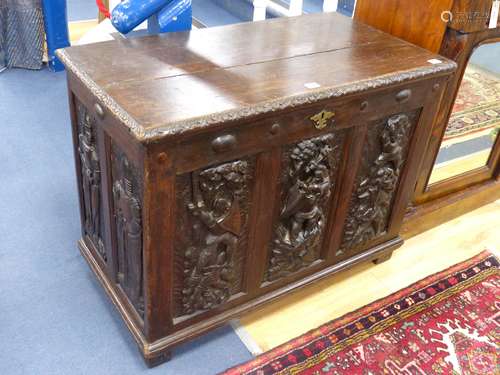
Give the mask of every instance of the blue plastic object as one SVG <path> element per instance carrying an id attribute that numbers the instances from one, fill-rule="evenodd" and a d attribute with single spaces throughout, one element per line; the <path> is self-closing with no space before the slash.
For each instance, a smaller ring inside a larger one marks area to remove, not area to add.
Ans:
<path id="1" fill-rule="evenodd" d="M 158 12 L 173 0 L 124 0 L 113 9 L 111 15 L 111 22 L 116 29 L 123 34 L 125 34 L 131 31 L 148 18 Z"/>
<path id="2" fill-rule="evenodd" d="M 158 14 L 158 21 L 159 27 L 161 32 L 182 31 L 191 29 L 192 25 L 192 0 L 179 0 L 177 1 L 173 1 L 163 8 Z"/>
<path id="3" fill-rule="evenodd" d="M 111 15 L 111 22 L 116 29 L 123 34 L 127 34 L 148 18 L 148 29 L 150 33 L 173 31 L 187 30 L 191 28 L 191 0 L 124 0 L 113 9 Z"/>
<path id="4" fill-rule="evenodd" d="M 44 22 L 48 54 L 48 64 L 50 69 L 54 71 L 60 71 L 64 70 L 64 67 L 54 54 L 57 49 L 66 47 L 70 45 L 69 39 L 66 0 L 43 0 L 42 3 L 44 18 Z"/>
<path id="5" fill-rule="evenodd" d="M 148 33 L 151 34 L 157 34 L 161 32 L 160 27 L 158 21 L 158 13 L 156 13 L 154 14 L 148 18 L 147 25 Z"/>

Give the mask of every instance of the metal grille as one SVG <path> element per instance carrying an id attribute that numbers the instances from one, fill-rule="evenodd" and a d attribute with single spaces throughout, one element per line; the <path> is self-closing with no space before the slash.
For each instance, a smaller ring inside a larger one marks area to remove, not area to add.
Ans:
<path id="1" fill-rule="evenodd" d="M 15 67 L 31 69 L 40 69 L 42 64 L 44 41 L 44 35 L 43 14 L 40 0 L 1 0 L 0 7 L 0 66 Z"/>

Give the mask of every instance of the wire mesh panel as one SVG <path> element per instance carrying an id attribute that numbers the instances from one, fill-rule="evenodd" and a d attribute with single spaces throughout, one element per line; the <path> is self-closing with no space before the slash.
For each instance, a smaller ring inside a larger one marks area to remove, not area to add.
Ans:
<path id="1" fill-rule="evenodd" d="M 0 68 L 3 64 L 8 67 L 17 67 L 31 69 L 40 69 L 42 64 L 44 37 L 43 14 L 41 4 L 41 0 L 1 0 L 0 5 Z"/>

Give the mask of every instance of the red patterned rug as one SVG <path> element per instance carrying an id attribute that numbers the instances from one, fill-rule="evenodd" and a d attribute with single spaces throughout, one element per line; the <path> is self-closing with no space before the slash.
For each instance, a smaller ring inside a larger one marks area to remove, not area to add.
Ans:
<path id="1" fill-rule="evenodd" d="M 450 120 L 445 132 L 444 140 L 460 137 L 500 126 L 500 77 L 481 69 L 473 64 L 469 64 L 466 69 L 454 106 Z"/>
<path id="2" fill-rule="evenodd" d="M 485 251 L 471 259 L 456 265 L 444 271 L 428 277 L 404 289 L 322 326 L 302 336 L 259 356 L 251 361 L 226 371 L 225 375 L 250 374 L 261 375 L 270 374 L 345 375 L 373 375 L 384 374 L 413 375 L 450 374 L 454 375 L 485 374 L 500 374 L 499 348 L 500 340 L 500 285 L 499 260 L 489 252 Z"/>

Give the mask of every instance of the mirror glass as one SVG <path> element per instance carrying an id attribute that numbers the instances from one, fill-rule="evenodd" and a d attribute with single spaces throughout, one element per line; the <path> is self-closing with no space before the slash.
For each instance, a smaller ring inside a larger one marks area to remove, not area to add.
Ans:
<path id="1" fill-rule="evenodd" d="M 429 184 L 435 183 L 481 167 L 487 164 L 500 127 L 500 42 L 488 44 L 483 44 L 476 49 L 471 57 L 465 72 L 453 109 L 430 179 Z"/>

